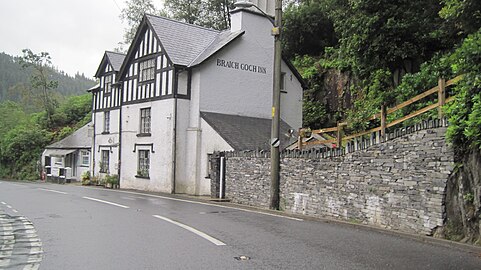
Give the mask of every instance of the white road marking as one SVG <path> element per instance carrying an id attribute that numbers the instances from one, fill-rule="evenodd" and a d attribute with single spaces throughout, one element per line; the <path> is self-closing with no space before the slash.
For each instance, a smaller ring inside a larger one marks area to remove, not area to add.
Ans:
<path id="1" fill-rule="evenodd" d="M 94 198 L 88 197 L 82 197 L 82 198 L 90 200 L 99 202 L 115 206 L 123 208 L 130 208 L 130 207 L 123 205 L 115 203 L 102 200 Z"/>
<path id="2" fill-rule="evenodd" d="M 6 205 L 7 203 L 2 201 L 1 204 Z"/>
<path id="3" fill-rule="evenodd" d="M 15 213 L 18 213 L 18 211 L 14 209 L 11 210 Z"/>
<path id="4" fill-rule="evenodd" d="M 8 205 L 6 205 L 7 208 L 12 209 L 12 206 Z"/>
<path id="5" fill-rule="evenodd" d="M 252 213 L 270 216 L 281 218 L 298 221 L 303 221 L 303 219 L 286 216 L 258 211 L 240 208 L 229 206 L 214 204 L 206 203 L 202 202 L 192 201 L 181 199 L 168 197 L 157 195 L 140 193 L 136 192 L 117 190 L 113 190 L 109 189 L 105 191 L 113 192 L 117 192 L 131 194 L 157 198 L 175 201 L 178 201 L 187 203 L 203 205 L 222 208 L 235 210 Z M 97 188 L 81 187 L 84 188 L 95 189 Z"/>
<path id="6" fill-rule="evenodd" d="M 157 215 L 153 215 L 153 217 L 164 220 L 187 230 L 209 241 L 218 246 L 222 246 L 226 245 L 226 244 L 217 239 L 210 236 L 194 228 L 189 226 L 173 220 L 162 216 Z"/>
<path id="7" fill-rule="evenodd" d="M 41 188 L 37 188 L 40 190 L 52 192 L 62 194 L 68 194 L 68 193 L 60 191 L 48 189 Z"/>

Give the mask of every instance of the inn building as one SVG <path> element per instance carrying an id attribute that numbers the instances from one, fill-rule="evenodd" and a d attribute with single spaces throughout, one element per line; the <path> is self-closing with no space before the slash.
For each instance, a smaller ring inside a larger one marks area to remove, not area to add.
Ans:
<path id="1" fill-rule="evenodd" d="M 92 169 L 96 175 L 119 174 L 121 188 L 200 195 L 210 194 L 209 155 L 217 151 L 269 149 L 273 82 L 274 40 L 271 34 L 272 25 L 269 19 L 251 9 L 236 9 L 231 12 L 231 28 L 222 32 L 152 15 L 145 15 L 126 55 L 106 52 L 96 74 L 100 82 L 99 87 L 91 91 L 93 95 L 94 140 Z M 302 111 L 303 83 L 297 71 L 286 60 L 282 62 L 281 104 L 281 134 L 290 135 L 289 130 L 296 130 L 302 126 Z M 273 8 L 265 4 L 265 11 L 273 14 Z"/>

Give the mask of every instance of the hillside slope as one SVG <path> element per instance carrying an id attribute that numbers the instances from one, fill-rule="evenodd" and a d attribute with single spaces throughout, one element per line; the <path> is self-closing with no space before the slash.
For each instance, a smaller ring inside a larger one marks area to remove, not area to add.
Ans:
<path id="1" fill-rule="evenodd" d="M 0 102 L 5 100 L 20 101 L 21 97 L 20 92 L 28 87 L 31 73 L 31 69 L 23 69 L 18 62 L 19 57 L 15 57 L 1 52 L 0 55 Z M 59 81 L 58 88 L 53 90 L 63 96 L 68 96 L 84 94 L 86 90 L 94 85 L 95 81 L 88 78 L 83 74 L 76 74 L 72 76 L 62 71 L 51 69 L 50 68 L 51 80 Z"/>

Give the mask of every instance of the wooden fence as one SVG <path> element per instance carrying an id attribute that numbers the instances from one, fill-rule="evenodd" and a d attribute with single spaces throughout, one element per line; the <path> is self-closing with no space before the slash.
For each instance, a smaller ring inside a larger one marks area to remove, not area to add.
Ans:
<path id="1" fill-rule="evenodd" d="M 342 147 L 343 143 L 370 134 L 376 134 L 377 139 L 381 142 L 386 141 L 386 129 L 392 127 L 412 118 L 420 115 L 436 108 L 438 109 L 438 118 L 443 120 L 442 106 L 447 103 L 453 100 L 454 96 L 446 98 L 446 87 L 456 84 L 458 81 L 462 79 L 462 75 L 461 75 L 447 81 L 441 78 L 438 81 L 438 85 L 414 97 L 391 108 L 387 108 L 384 104 L 380 109 L 380 112 L 373 115 L 365 120 L 368 121 L 380 119 L 380 126 L 354 134 L 345 136 L 344 129 L 348 124 L 348 122 L 340 122 L 334 127 L 312 130 L 312 134 L 326 135 L 333 138 L 332 139 L 320 140 L 309 142 L 303 142 L 303 138 L 302 134 L 306 134 L 306 129 L 301 129 L 299 133 L 298 144 L 297 148 L 300 149 L 307 146 L 320 145 L 332 145 L 336 148 Z M 438 102 L 425 107 L 400 118 L 387 123 L 387 116 L 418 101 L 435 93 L 438 95 Z"/>

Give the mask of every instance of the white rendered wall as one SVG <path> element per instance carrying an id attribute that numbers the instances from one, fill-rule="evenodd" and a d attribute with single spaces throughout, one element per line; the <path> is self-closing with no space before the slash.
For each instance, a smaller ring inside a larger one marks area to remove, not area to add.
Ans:
<path id="1" fill-rule="evenodd" d="M 210 179 L 204 178 L 209 174 L 208 170 L 208 154 L 211 154 L 215 151 L 233 151 L 234 149 L 206 122 L 201 118 L 202 139 L 200 155 L 199 161 L 198 163 L 200 175 L 199 195 L 210 195 Z"/>
<path id="2" fill-rule="evenodd" d="M 272 25 L 266 18 L 246 12 L 238 12 L 231 15 L 234 29 L 236 24 L 246 33 L 241 36 L 201 65 L 200 69 L 201 75 L 200 87 L 201 91 L 200 102 L 200 110 L 203 111 L 262 118 L 271 118 L 272 110 L 273 72 L 273 50 L 274 40 L 270 33 Z M 285 87 L 288 94 L 283 94 L 281 106 L 281 118 L 288 123 L 291 127 L 296 129 L 302 126 L 302 87 L 284 62 L 281 71 L 286 73 Z"/>
<path id="3" fill-rule="evenodd" d="M 93 145 L 94 149 L 92 149 L 91 157 L 91 161 L 96 163 L 91 165 L 94 167 L 94 175 L 100 177 L 104 177 L 107 173 L 100 173 L 100 168 L 101 154 L 102 150 L 110 150 L 109 159 L 109 175 L 118 174 L 119 156 L 118 154 L 119 150 L 119 120 L 120 112 L 119 108 L 114 110 L 110 110 L 110 128 L 108 134 L 102 134 L 104 130 L 104 112 L 94 112 L 93 115 L 95 122 L 94 130 L 95 134 L 95 141 Z"/>
<path id="4" fill-rule="evenodd" d="M 173 116 L 174 99 L 167 99 L 128 105 L 124 105 L 122 109 L 122 151 L 121 182 L 120 184 L 122 188 L 126 188 L 170 193 L 172 186 L 172 164 Z M 136 177 L 138 166 L 138 150 L 152 150 L 150 146 L 137 146 L 134 153 L 135 144 L 153 144 L 153 152 L 150 152 L 150 179 Z M 145 137 L 138 137 L 140 126 L 140 108 L 151 108 L 151 136 Z"/>

